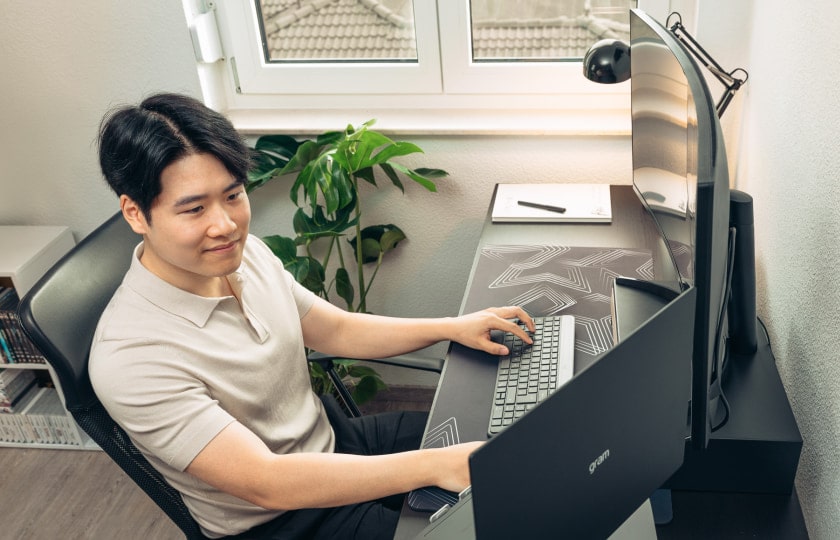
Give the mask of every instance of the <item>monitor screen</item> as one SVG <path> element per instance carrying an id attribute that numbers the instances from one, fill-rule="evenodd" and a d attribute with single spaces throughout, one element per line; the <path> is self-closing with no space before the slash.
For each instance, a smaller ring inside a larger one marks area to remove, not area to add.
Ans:
<path id="1" fill-rule="evenodd" d="M 673 34 L 642 11 L 631 9 L 631 95 L 633 182 L 637 194 L 656 222 L 668 247 L 677 278 L 683 287 L 694 285 L 697 289 L 692 375 L 691 444 L 698 449 L 706 446 L 712 427 L 722 421 L 717 406 L 725 340 L 723 334 L 729 258 L 729 187 L 727 163 L 717 114 L 709 91 L 699 67 Z"/>

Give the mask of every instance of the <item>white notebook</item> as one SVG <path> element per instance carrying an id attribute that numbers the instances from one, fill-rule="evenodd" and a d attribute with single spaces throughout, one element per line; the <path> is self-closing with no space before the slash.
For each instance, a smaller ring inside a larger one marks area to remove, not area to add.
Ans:
<path id="1" fill-rule="evenodd" d="M 610 184 L 498 184 L 491 218 L 493 222 L 611 222 Z"/>

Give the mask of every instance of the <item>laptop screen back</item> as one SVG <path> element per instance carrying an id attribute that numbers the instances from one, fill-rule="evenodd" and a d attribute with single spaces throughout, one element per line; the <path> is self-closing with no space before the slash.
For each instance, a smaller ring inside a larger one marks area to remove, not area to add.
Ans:
<path id="1" fill-rule="evenodd" d="M 691 288 L 670 301 L 605 354 L 517 422 L 480 448 L 470 459 L 476 534 L 478 539 L 543 538 L 606 538 L 681 466 L 683 458 L 689 402 L 695 289 Z"/>

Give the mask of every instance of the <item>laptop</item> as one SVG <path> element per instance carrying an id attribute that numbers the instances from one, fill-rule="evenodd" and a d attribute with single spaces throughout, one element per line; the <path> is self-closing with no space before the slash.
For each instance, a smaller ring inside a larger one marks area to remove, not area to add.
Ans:
<path id="1" fill-rule="evenodd" d="M 623 328 L 621 342 L 515 423 L 481 447 L 470 457 L 471 491 L 435 518 L 416 538 L 424 540 L 538 538 L 608 538 L 682 465 L 687 427 L 695 292 L 692 287 L 670 301 L 664 299 L 650 309 L 659 308 L 654 315 L 639 317 L 639 328 Z M 632 290 L 630 296 L 646 293 Z"/>

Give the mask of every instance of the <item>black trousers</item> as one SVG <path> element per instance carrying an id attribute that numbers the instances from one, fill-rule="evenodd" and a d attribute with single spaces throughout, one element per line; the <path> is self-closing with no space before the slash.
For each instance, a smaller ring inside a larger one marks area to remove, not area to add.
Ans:
<path id="1" fill-rule="evenodd" d="M 403 503 L 406 494 L 400 494 L 373 501 L 332 508 L 289 511 L 270 521 L 232 538 L 238 539 L 287 540 L 392 540 Z M 427 418 L 427 412 L 391 412 L 351 419 L 344 414 L 332 398 L 325 398 L 324 402 L 336 436 L 336 452 L 361 455 L 379 455 L 419 449 Z"/>

